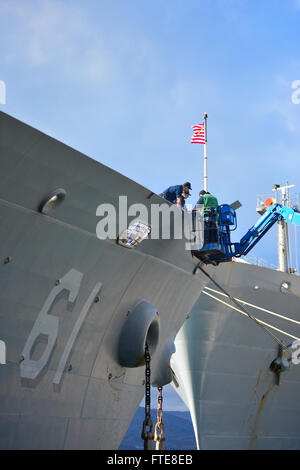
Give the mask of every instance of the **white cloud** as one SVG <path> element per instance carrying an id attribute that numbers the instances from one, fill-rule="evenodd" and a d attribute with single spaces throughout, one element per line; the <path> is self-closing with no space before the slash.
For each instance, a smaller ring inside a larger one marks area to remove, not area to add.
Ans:
<path id="1" fill-rule="evenodd" d="M 112 14 L 113 8 L 102 2 L 89 8 L 86 3 L 70 2 L 59 0 L 0 0 L 1 16 L 2 23 L 10 28 L 0 30 L 0 46 L 2 46 L 1 58 L 10 63 L 24 64 L 38 70 L 49 68 L 49 73 L 59 76 L 63 74 L 69 78 L 94 84 L 109 83 L 114 79 L 119 82 L 126 79 L 130 82 L 132 77 L 141 77 L 147 83 L 155 78 L 158 63 L 162 66 L 158 49 L 154 41 L 138 29 L 120 19 L 116 19 Z"/>
<path id="2" fill-rule="evenodd" d="M 256 111 L 262 114 L 273 114 L 281 120 L 285 129 L 291 133 L 300 136 L 300 104 L 294 104 L 293 95 L 296 90 L 292 86 L 296 79 L 300 77 L 294 77 L 291 72 L 287 72 L 287 75 L 294 78 L 286 78 L 286 76 L 276 76 L 273 81 L 269 83 L 267 98 L 261 102 L 254 105 Z"/>
<path id="3" fill-rule="evenodd" d="M 6 46 L 4 51 L 6 60 L 11 61 L 26 61 L 27 65 L 38 68 L 50 66 L 55 67 L 58 73 L 63 72 L 71 75 L 75 78 L 86 79 L 90 81 L 108 79 L 114 70 L 114 63 L 107 53 L 100 33 L 96 35 L 91 29 L 84 11 L 73 4 L 67 4 L 60 1 L 39 0 L 32 2 L 23 2 L 16 0 L 2 0 L 0 4 L 2 12 L 2 21 L 9 20 L 11 27 L 10 41 L 6 41 Z"/>
<path id="4" fill-rule="evenodd" d="M 276 100 L 271 104 L 270 109 L 281 118 L 285 125 L 288 130 L 292 133 L 299 134 L 300 130 L 300 105 L 296 105 L 292 104 L 292 105 L 286 103 L 282 101 Z"/>

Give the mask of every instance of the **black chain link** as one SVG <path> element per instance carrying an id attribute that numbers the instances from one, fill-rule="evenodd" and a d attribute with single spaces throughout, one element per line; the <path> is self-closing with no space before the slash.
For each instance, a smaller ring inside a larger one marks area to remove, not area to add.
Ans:
<path id="1" fill-rule="evenodd" d="M 153 450 L 153 446 L 152 444 L 154 435 L 153 432 L 153 423 L 151 419 L 151 370 L 150 366 L 151 356 L 150 356 L 148 344 L 146 342 L 145 347 L 145 418 L 143 422 L 143 427 L 141 436 L 144 441 L 144 450 Z M 146 428 L 149 427 L 149 429 Z"/>

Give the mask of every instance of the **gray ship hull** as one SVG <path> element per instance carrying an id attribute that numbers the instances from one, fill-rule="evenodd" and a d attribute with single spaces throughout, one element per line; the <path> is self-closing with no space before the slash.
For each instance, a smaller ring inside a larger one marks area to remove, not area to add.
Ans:
<path id="1" fill-rule="evenodd" d="M 231 301 L 212 283 L 208 283 L 176 338 L 176 351 L 171 362 L 179 384 L 179 388 L 175 388 L 190 409 L 198 448 L 205 449 L 300 449 L 300 407 L 298 398 L 300 389 L 300 365 L 292 364 L 288 370 L 280 374 L 279 385 L 275 374 L 269 368 L 270 364 L 279 354 L 279 346 L 275 341 L 241 311 L 233 310 Z M 270 330 L 287 345 L 300 337 L 300 277 L 244 263 L 232 262 L 218 266 L 213 278 L 231 294 L 242 302 L 249 313 L 265 323 Z M 287 283 L 287 290 L 281 286 L 283 282 Z"/>
<path id="2" fill-rule="evenodd" d="M 128 196 L 128 205 L 135 203 L 162 203 L 161 199 L 143 187 L 103 165 L 5 114 L 0 112 L 0 171 L 1 175 L 0 196 L 0 340 L 6 343 L 6 364 L 0 365 L 0 449 L 117 449 L 144 394 L 144 366 L 126 367 L 120 364 L 120 338 L 133 309 L 141 300 L 153 305 L 159 315 L 159 340 L 151 361 L 153 379 L 160 374 L 161 358 L 167 344 L 173 340 L 206 283 L 205 279 L 191 274 L 195 263 L 185 249 L 184 240 L 144 240 L 137 249 L 128 249 L 116 244 L 115 240 L 99 240 L 96 236 L 96 208 L 101 202 L 110 203 L 117 207 L 119 194 Z M 67 194 L 65 201 L 47 216 L 39 212 L 39 207 L 44 198 L 57 188 L 63 188 Z"/>

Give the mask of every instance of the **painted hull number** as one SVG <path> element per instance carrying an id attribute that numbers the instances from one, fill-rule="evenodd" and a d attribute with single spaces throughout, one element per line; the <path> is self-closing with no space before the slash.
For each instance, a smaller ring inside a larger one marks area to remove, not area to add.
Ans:
<path id="1" fill-rule="evenodd" d="M 55 346 L 58 334 L 59 322 L 59 318 L 48 313 L 57 297 L 62 291 L 67 290 L 69 293 L 68 301 L 74 303 L 79 293 L 81 283 L 84 274 L 72 268 L 65 276 L 61 278 L 59 284 L 53 287 L 36 319 L 35 323 L 23 349 L 22 356 L 23 360 L 20 364 L 20 373 L 21 377 L 33 380 L 37 378 L 46 365 Z M 68 340 L 58 365 L 53 381 L 54 384 L 59 384 L 67 361 L 75 341 L 87 315 L 91 307 L 100 291 L 102 285 L 99 281 L 95 286 L 84 305 L 79 315 Z M 35 342 L 40 335 L 47 336 L 48 340 L 44 352 L 38 360 L 31 360 L 31 352 Z"/>

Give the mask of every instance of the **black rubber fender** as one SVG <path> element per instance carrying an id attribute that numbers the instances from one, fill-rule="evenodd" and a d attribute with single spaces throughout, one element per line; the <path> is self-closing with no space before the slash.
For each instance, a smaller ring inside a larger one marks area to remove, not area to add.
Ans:
<path id="1" fill-rule="evenodd" d="M 118 352 L 119 360 L 119 364 L 123 367 L 133 368 L 141 366 L 145 364 L 145 359 L 144 357 L 146 340 L 149 348 L 150 356 L 152 357 L 156 349 L 159 337 L 159 315 L 156 308 L 151 304 L 145 300 L 140 300 L 131 311 L 126 322 L 125 323 L 120 335 Z"/>

